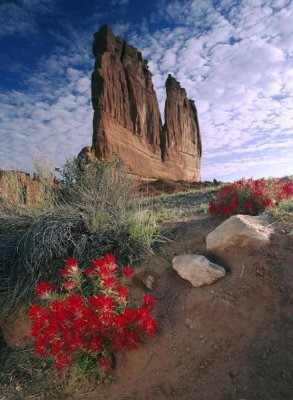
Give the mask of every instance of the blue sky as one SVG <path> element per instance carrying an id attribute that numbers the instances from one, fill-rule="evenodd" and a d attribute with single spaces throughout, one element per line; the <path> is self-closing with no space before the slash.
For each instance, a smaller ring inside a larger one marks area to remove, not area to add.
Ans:
<path id="1" fill-rule="evenodd" d="M 121 36 L 142 51 L 144 57 L 148 59 L 161 110 L 163 111 L 165 98 L 165 79 L 171 72 L 187 91 L 189 97 L 195 100 L 198 111 L 203 143 L 202 180 L 220 179 L 226 181 L 241 177 L 279 176 L 293 174 L 293 0 L 81 0 L 0 0 L 0 167 L 33 171 L 32 158 L 49 157 L 53 165 L 61 165 L 66 159 L 77 155 L 81 148 L 91 144 L 93 115 L 90 96 L 90 76 L 94 62 L 91 51 L 93 34 L 102 24 L 111 24 L 115 34 Z"/>

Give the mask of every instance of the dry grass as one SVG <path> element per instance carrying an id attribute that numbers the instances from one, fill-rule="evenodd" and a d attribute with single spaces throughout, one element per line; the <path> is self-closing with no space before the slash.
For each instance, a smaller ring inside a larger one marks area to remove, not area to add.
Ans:
<path id="1" fill-rule="evenodd" d="M 207 187 L 197 190 L 192 190 L 184 192 L 180 192 L 169 194 L 164 193 L 156 197 L 144 197 L 136 201 L 140 203 L 141 208 L 150 210 L 154 218 L 158 223 L 171 222 L 177 223 L 183 221 L 185 221 L 196 218 L 200 215 L 207 213 L 208 203 L 211 200 L 214 192 L 219 189 L 212 186 L 211 187 Z"/>
<path id="2" fill-rule="evenodd" d="M 4 180 L 0 189 L 0 213 L 10 215 L 19 215 L 26 214 L 36 215 L 54 207 L 56 203 L 58 194 L 58 190 L 53 184 L 54 175 L 51 168 L 45 159 L 42 165 L 41 161 L 35 160 L 34 164 L 38 178 L 38 180 L 31 183 L 35 190 L 33 190 L 33 198 L 30 198 L 25 191 L 17 172 L 13 171 L 6 171 Z"/>
<path id="3" fill-rule="evenodd" d="M 5 400 L 44 399 L 44 393 L 48 398 L 61 400 L 65 385 L 65 381 L 56 375 L 49 360 L 44 361 L 44 359 L 36 356 L 31 348 L 21 349 L 17 350 L 8 348 L 0 339 L 0 345 L 1 349 L 0 358 L 0 399 Z"/>

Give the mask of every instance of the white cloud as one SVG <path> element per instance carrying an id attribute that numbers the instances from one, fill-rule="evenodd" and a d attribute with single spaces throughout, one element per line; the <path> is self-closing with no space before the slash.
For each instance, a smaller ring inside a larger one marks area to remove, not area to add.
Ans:
<path id="1" fill-rule="evenodd" d="M 29 32 L 33 32 L 35 29 L 35 25 L 33 19 L 30 17 L 29 13 L 17 5 L 13 3 L 5 3 L 0 6 L 0 37 L 2 36 L 9 35 L 17 33 Z"/>
<path id="2" fill-rule="evenodd" d="M 112 26 L 113 32 L 114 32 L 116 36 L 122 36 L 126 34 L 126 33 L 129 29 L 131 25 L 130 23 L 117 23 L 113 25 Z"/>
<path id="3" fill-rule="evenodd" d="M 1 167 L 11 167 L 32 172 L 32 155 L 37 154 L 50 157 L 56 165 L 63 164 L 66 159 L 77 155 L 83 146 L 91 144 L 92 126 L 92 109 L 90 95 L 90 75 L 92 60 L 86 45 L 80 41 L 77 45 L 74 41 L 67 47 L 57 47 L 49 56 L 40 58 L 37 71 L 30 75 L 27 82 L 29 90 L 23 92 L 19 91 L 11 91 L 0 94 L 0 126 L 1 146 L 0 153 Z"/>
<path id="4" fill-rule="evenodd" d="M 285 1 L 246 0 L 237 5 L 236 1 L 231 0 L 223 1 L 215 8 L 212 1 L 186 1 L 184 6 L 178 0 L 168 1 L 161 0 L 158 4 L 158 13 L 152 17 L 155 22 L 162 20 L 180 24 L 178 28 L 171 30 L 161 30 L 152 35 L 147 32 L 142 39 L 141 35 L 133 36 L 134 43 L 143 43 L 143 54 L 151 59 L 150 65 L 154 68 L 154 84 L 159 90 L 159 102 L 163 104 L 162 82 L 171 71 L 186 89 L 189 96 L 195 100 L 198 108 L 204 148 L 202 174 L 204 178 L 212 178 L 236 169 L 240 175 L 247 167 L 279 164 L 285 169 L 289 170 L 290 164 L 283 162 L 283 158 L 288 161 L 284 151 L 290 149 L 293 155 L 293 141 L 283 141 L 283 137 L 293 135 L 293 119 L 291 110 L 293 106 L 292 90 L 293 56 L 292 50 L 293 36 L 292 18 L 293 4 Z M 249 154 L 249 158 L 243 158 L 242 154 Z M 235 163 L 231 158 L 237 156 Z M 258 144 L 253 151 L 254 143 Z M 157 56 L 164 53 L 163 57 Z"/>
<path id="5" fill-rule="evenodd" d="M 42 14 L 47 14 L 53 10 L 56 0 L 21 0 L 20 2 L 8 1 L 4 1 L 0 6 L 0 37 L 15 34 L 24 35 L 37 32 L 37 17 Z"/>
<path id="6" fill-rule="evenodd" d="M 293 2 L 284 0 L 223 0 L 216 5 L 213 0 L 158 0 L 156 13 L 152 15 L 151 20 L 156 28 L 164 23 L 164 27 L 152 32 L 150 23 L 145 19 L 138 25 L 134 25 L 125 17 L 112 27 L 117 35 L 127 35 L 129 42 L 141 50 L 148 59 L 162 114 L 165 100 L 165 81 L 168 73 L 172 73 L 186 89 L 189 97 L 195 100 L 199 115 L 203 144 L 202 179 L 227 179 L 256 174 L 292 173 L 293 133 L 293 26 L 292 22 Z M 91 143 L 92 126 L 92 113 L 90 101 L 90 73 L 93 62 L 90 49 L 91 34 L 89 30 L 77 33 L 68 25 L 65 35 L 58 38 L 59 47 L 49 56 L 41 59 L 36 73 L 29 76 L 30 92 L 12 92 L 0 95 L 3 105 L 0 109 L 1 127 L 1 160 L 5 157 L 25 169 L 30 165 L 29 158 L 33 150 L 55 154 L 56 163 L 60 163 L 66 158 L 77 154 L 81 147 Z M 23 0 L 24 10 L 28 10 L 28 4 L 35 4 L 37 0 Z M 27 22 L 20 14 L 19 24 Z M 34 29 L 34 23 L 22 29 Z M 127 4 L 128 0 L 121 0 L 119 5 Z M 43 0 L 43 7 L 51 2 Z M 113 0 L 111 5 L 117 5 L 119 1 Z"/>
<path id="7" fill-rule="evenodd" d="M 111 0 L 111 5 L 114 6 L 120 5 L 121 6 L 128 4 L 130 0 Z"/>

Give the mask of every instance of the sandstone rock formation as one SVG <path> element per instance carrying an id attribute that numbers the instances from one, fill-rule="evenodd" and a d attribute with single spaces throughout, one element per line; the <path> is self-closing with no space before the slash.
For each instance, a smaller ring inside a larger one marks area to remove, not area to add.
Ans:
<path id="1" fill-rule="evenodd" d="M 208 251 L 221 251 L 234 246 L 242 247 L 249 246 L 257 248 L 267 245 L 270 241 L 270 236 L 273 231 L 269 225 L 271 221 L 271 217 L 265 214 L 257 217 L 246 215 L 235 215 L 226 220 L 213 231 L 206 236 L 206 246 Z"/>
<path id="2" fill-rule="evenodd" d="M 38 178 L 35 174 L 32 178 L 29 173 L 24 172 L 20 171 L 6 170 L 0 170 L 0 207 L 1 205 L 1 196 L 9 198 L 12 200 L 19 199 L 25 204 L 27 204 L 36 199 L 39 189 L 39 185 Z M 17 181 L 19 184 L 18 186 Z"/>
<path id="3" fill-rule="evenodd" d="M 147 62 L 139 51 L 114 35 L 110 27 L 104 25 L 94 36 L 93 52 L 95 57 L 95 67 L 92 77 L 92 102 L 94 111 L 93 126 L 93 139 L 92 148 L 96 157 L 100 159 L 110 159 L 118 155 L 126 162 L 129 172 L 144 177 L 160 178 L 173 180 L 194 181 L 200 180 L 200 169 L 201 143 L 196 109 L 193 101 L 187 99 L 186 92 L 175 79 L 169 76 L 166 83 L 167 95 L 165 116 L 166 120 L 163 128 L 157 99 L 152 82 L 152 75 L 148 68 Z"/>
<path id="4" fill-rule="evenodd" d="M 211 262 L 205 257 L 201 255 L 193 254 L 186 254 L 174 257 L 172 261 L 173 265 L 173 269 L 176 270 L 180 277 L 184 279 L 189 281 L 194 287 L 199 287 L 205 285 L 209 285 L 215 282 L 224 276 L 225 276 L 225 269 L 217 264 Z"/>
<path id="5" fill-rule="evenodd" d="M 78 155 L 78 159 L 84 164 L 86 165 L 92 163 L 96 158 L 92 148 L 93 147 L 87 146 L 83 148 Z"/>
<path id="6" fill-rule="evenodd" d="M 195 170 L 200 171 L 200 159 L 202 151 L 199 133 L 199 127 L 196 107 L 193 100 L 189 100 L 185 89 L 181 88 L 179 82 L 169 74 L 166 83 L 167 96 L 165 106 L 165 124 L 163 128 L 162 146 L 162 160 L 164 161 L 168 159 L 172 160 L 176 160 L 181 169 L 185 171 L 186 175 L 192 176 Z"/>

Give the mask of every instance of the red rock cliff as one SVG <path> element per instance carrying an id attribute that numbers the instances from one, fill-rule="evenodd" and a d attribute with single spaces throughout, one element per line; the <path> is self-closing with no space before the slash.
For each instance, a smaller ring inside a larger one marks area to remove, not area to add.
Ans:
<path id="1" fill-rule="evenodd" d="M 165 124 L 163 129 L 162 146 L 162 157 L 164 161 L 169 160 L 176 163 L 184 172 L 188 180 L 200 180 L 200 159 L 202 151 L 200 134 L 196 107 L 193 100 L 188 100 L 186 90 L 181 87 L 174 77 L 169 74 L 166 83 L 166 90 L 167 94 L 165 106 Z"/>
<path id="2" fill-rule="evenodd" d="M 23 171 L 4 170 L 0 170 L 0 208 L 1 206 L 1 196 L 9 198 L 12 200 L 21 199 L 24 204 L 28 204 L 36 200 L 39 188 L 39 184 L 37 176 L 31 177 L 29 173 L 21 172 Z M 18 186 L 15 181 L 18 181 L 20 185 Z"/>
<path id="3" fill-rule="evenodd" d="M 117 155 L 124 159 L 131 173 L 144 177 L 162 178 L 166 179 L 192 181 L 200 179 L 200 157 L 201 153 L 199 132 L 195 105 L 187 99 L 185 90 L 181 88 L 174 78 L 169 77 L 166 84 L 167 91 L 166 112 L 166 123 L 163 130 L 156 94 L 152 82 L 152 75 L 148 68 L 147 61 L 143 60 L 140 52 L 120 38 L 115 36 L 109 26 L 103 26 L 94 36 L 93 52 L 95 57 L 95 67 L 92 77 L 92 101 L 94 110 L 93 127 L 93 142 L 92 146 L 95 156 L 99 158 L 110 159 Z M 176 113 L 172 115 L 175 109 Z"/>

